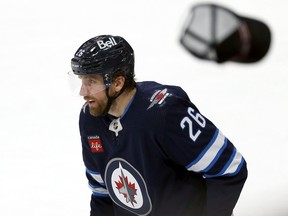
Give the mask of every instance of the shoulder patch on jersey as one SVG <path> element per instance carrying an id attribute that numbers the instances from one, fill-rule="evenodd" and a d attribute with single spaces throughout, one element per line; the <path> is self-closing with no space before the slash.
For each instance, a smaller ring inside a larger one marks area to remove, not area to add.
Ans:
<path id="1" fill-rule="evenodd" d="M 104 151 L 100 137 L 97 135 L 93 135 L 95 136 L 89 136 L 87 137 L 90 148 L 93 153 L 97 153 L 102 152 Z"/>
<path id="2" fill-rule="evenodd" d="M 155 105 L 157 104 L 159 105 L 163 105 L 165 101 L 165 100 L 167 97 L 172 95 L 172 94 L 168 92 L 167 88 L 161 90 L 157 90 L 151 97 L 150 100 L 150 104 L 147 109 L 147 110 L 151 108 Z"/>
<path id="3" fill-rule="evenodd" d="M 151 200 L 149 196 L 145 181 L 139 172 L 129 163 L 125 160 L 121 158 L 115 158 L 110 160 L 106 167 L 105 174 L 105 182 L 110 196 L 114 203 L 123 208 L 137 215 L 145 216 L 149 214 L 152 209 L 152 205 Z"/>

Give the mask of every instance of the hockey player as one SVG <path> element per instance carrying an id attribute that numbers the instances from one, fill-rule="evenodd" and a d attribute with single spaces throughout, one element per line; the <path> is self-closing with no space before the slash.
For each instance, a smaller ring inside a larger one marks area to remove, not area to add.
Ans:
<path id="1" fill-rule="evenodd" d="M 80 95 L 84 97 L 86 102 L 81 110 L 79 123 L 83 152 L 83 158 L 86 169 L 86 173 L 92 193 L 91 200 L 91 216 L 130 215 L 169 216 L 231 216 L 247 177 L 246 163 L 244 158 L 227 137 L 208 119 L 204 116 L 190 100 L 186 93 L 179 86 L 163 85 L 152 81 L 140 82 L 135 82 L 134 75 L 134 54 L 133 50 L 126 40 L 120 36 L 100 35 L 89 40 L 80 46 L 71 61 L 72 75 L 77 77 L 81 84 Z"/>

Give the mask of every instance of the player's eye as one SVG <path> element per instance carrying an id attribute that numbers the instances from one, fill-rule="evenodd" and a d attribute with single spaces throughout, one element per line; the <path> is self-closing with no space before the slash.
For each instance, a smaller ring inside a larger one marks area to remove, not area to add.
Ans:
<path id="1" fill-rule="evenodd" d="M 89 85 L 94 85 L 98 83 L 98 81 L 94 79 L 89 79 L 88 82 Z"/>

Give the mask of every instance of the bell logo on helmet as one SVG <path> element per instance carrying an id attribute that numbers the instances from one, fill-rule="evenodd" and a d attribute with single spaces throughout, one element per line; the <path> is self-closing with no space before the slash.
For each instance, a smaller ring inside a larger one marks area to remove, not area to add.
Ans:
<path id="1" fill-rule="evenodd" d="M 112 37 L 110 37 L 108 41 L 105 42 L 102 40 L 97 41 L 97 43 L 100 49 L 104 49 L 111 48 L 113 46 L 117 45 L 117 44 L 114 38 Z"/>

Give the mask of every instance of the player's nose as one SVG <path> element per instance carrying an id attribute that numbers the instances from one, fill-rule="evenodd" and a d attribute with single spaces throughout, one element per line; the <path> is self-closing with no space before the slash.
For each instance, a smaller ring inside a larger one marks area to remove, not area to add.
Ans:
<path id="1" fill-rule="evenodd" d="M 85 97 L 85 96 L 89 96 L 89 90 L 87 86 L 83 84 L 82 83 L 80 90 L 79 95 Z"/>

